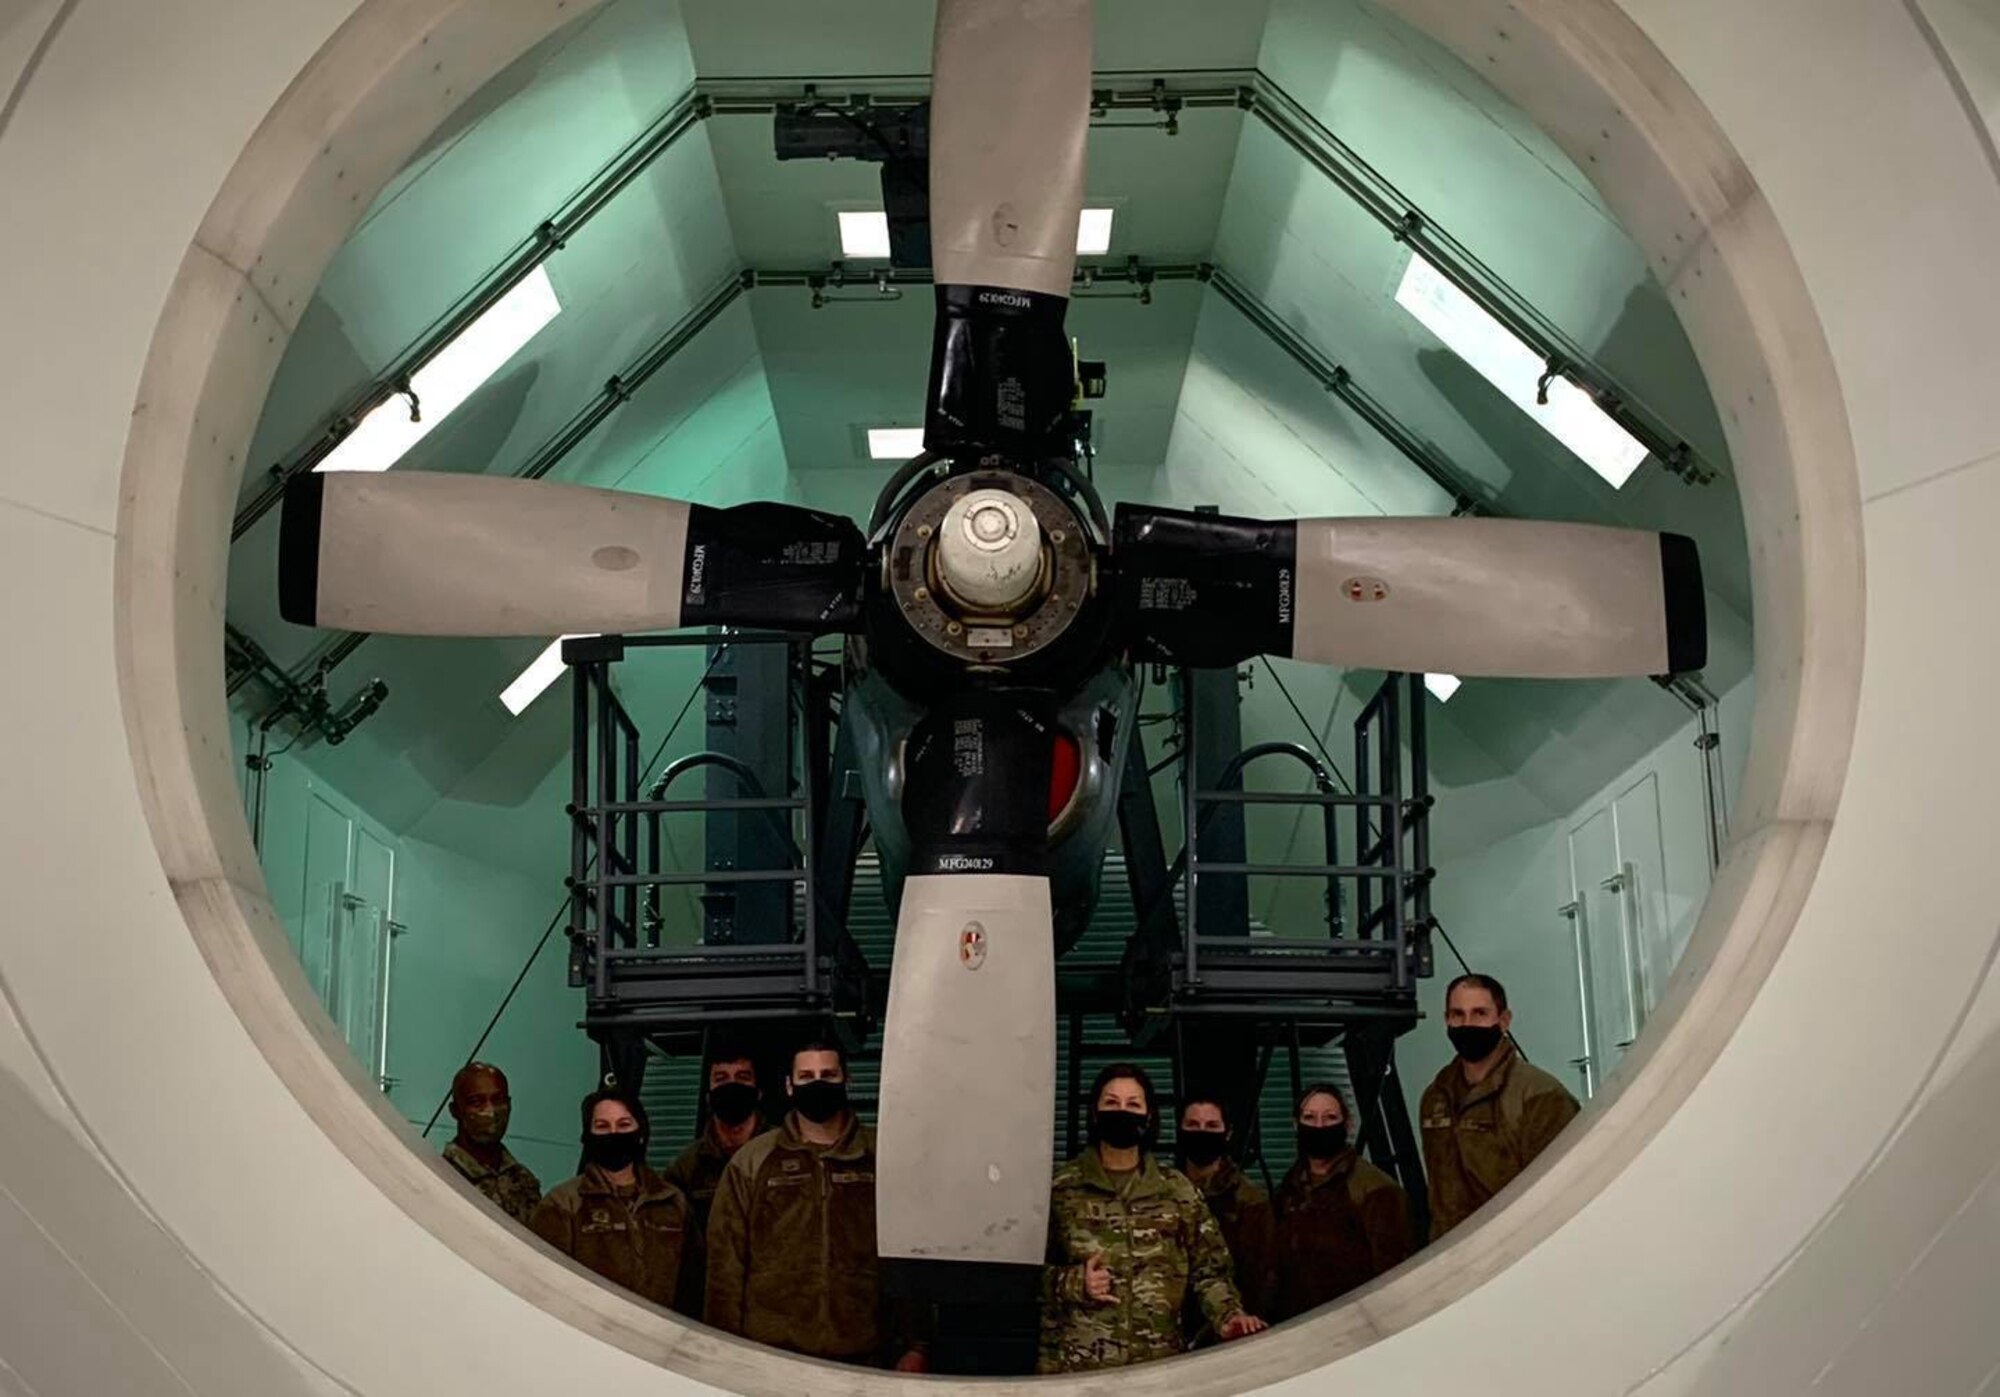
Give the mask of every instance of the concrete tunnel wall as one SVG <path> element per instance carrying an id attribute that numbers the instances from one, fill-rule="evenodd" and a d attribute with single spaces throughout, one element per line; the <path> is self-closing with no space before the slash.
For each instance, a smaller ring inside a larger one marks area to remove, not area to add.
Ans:
<path id="1" fill-rule="evenodd" d="M 320 266 L 399 160 L 484 76 L 584 5 L 566 0 L 44 0 L 0 26 L 0 564 L 14 684 L 0 744 L 0 857 L 11 891 L 0 943 L 0 1235 L 8 1239 L 0 1391 L 439 1392 L 875 1391 L 895 1378 L 801 1366 L 680 1324 L 599 1287 L 462 1195 L 347 1070 L 285 956 L 235 804 L 221 698 L 220 594 L 228 505 L 263 388 Z M 1983 815 L 2000 741 L 1981 726 L 2000 648 L 1976 619 L 2000 568 L 1984 539 L 2000 509 L 2000 429 L 1988 412 L 1999 318 L 2000 178 L 1964 94 L 1914 11 L 1892 0 L 1401 0 L 1392 6 L 1457 49 L 1562 141 L 1661 265 L 1728 420 L 1746 494 L 1757 583 L 1759 706 L 1731 850 L 1675 987 L 1641 1050 L 1575 1133 L 1483 1221 L 1349 1303 L 1252 1344 L 1114 1378 L 1120 1390 L 1431 1393 L 1477 1378 L 1496 1392 L 1700 1391 L 1718 1348 L 1776 1276 L 1810 1274 L 1824 1238 L 1882 1168 L 1976 1140 L 1912 1109 L 1928 1090 L 1942 1103 L 2000 1023 Z M 1846 1340 L 1832 1305 L 1787 1329 L 1768 1372 Z"/>

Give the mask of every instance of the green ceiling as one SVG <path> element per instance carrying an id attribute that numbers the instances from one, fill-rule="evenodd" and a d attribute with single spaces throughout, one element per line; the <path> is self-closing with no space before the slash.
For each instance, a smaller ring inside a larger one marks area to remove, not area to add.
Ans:
<path id="1" fill-rule="evenodd" d="M 543 44 L 470 102 L 383 195 L 328 274 L 279 373 L 256 440 L 246 495 L 279 462 L 697 77 L 912 74 L 929 67 L 930 0 L 833 7 L 816 0 L 615 0 Z M 1119 208 L 1114 257 L 1217 261 L 1512 512 L 1682 529 L 1700 538 L 1711 581 L 1717 689 L 1748 674 L 1750 601 L 1740 512 L 1729 480 L 1693 489 L 1652 465 L 1614 492 L 1474 376 L 1392 302 L 1406 252 L 1259 123 L 1227 110 L 1187 113 L 1179 131 L 1098 128 L 1091 137 L 1089 195 Z M 1198 0 L 1101 0 L 1096 55 L 1098 70 L 1260 66 L 1720 464 L 1727 460 L 1710 396 L 1670 307 L 1580 171 L 1458 61 L 1358 0 L 1288 0 L 1221 6 Z M 741 267 L 821 267 L 837 255 L 832 209 L 874 198 L 874 166 L 776 162 L 767 117 L 716 117 L 697 125 L 547 265 L 563 314 L 397 469 L 514 470 L 603 384 Z M 928 292 L 813 308 L 803 289 L 746 292 L 557 470 L 556 477 L 719 503 L 775 496 L 861 512 L 889 468 L 864 459 L 862 428 L 919 421 L 930 325 Z M 1078 301 L 1070 320 L 1087 353 L 1111 362 L 1111 396 L 1101 405 L 1102 479 L 1108 494 L 1261 513 L 1444 512 L 1443 494 L 1209 290 L 1163 285 L 1148 306 L 1119 297 Z M 376 673 L 391 683 L 391 701 L 345 745 L 309 758 L 388 826 L 492 860 L 555 870 L 565 855 L 551 817 L 566 778 L 566 705 L 548 698 L 517 721 L 495 696 L 542 643 L 374 639 L 334 676 L 335 693 Z M 1443 848 L 1469 848 L 1566 811 L 1680 724 L 1684 711 L 1647 682 L 1560 685 L 1477 681 L 1434 716 Z M 272 592 L 275 517 L 237 544 L 229 616 L 286 664 L 301 664 L 321 638 L 278 622 Z M 1373 681 L 1285 665 L 1288 683 L 1316 722 Z M 657 665 L 641 704 L 663 732 L 694 674 L 691 656 Z M 1262 682 L 1246 702 L 1251 736 L 1301 736 L 1288 705 Z"/>

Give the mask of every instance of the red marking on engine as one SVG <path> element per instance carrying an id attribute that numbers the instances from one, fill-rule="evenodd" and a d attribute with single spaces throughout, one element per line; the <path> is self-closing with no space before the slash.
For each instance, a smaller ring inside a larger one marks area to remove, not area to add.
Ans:
<path id="1" fill-rule="evenodd" d="M 1076 790 L 1080 779 L 1080 751 L 1074 738 L 1066 732 L 1058 732 L 1053 745 L 1048 817 L 1052 823 L 1068 805 Z"/>

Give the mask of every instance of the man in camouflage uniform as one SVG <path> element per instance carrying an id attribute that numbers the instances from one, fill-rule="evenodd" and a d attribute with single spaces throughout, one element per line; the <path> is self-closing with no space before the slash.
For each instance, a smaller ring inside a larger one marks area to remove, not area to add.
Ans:
<path id="1" fill-rule="evenodd" d="M 1453 981 L 1447 991 L 1446 1025 L 1457 1056 L 1441 1070 L 1421 1098 L 1419 1114 L 1432 1217 L 1432 1241 L 1446 1234 L 1518 1176 L 1581 1110 L 1577 1102 L 1555 1078 L 1523 1060 L 1507 1035 L 1512 1019 L 1504 988 L 1492 977 L 1468 973 Z"/>
<path id="2" fill-rule="evenodd" d="M 743 1145 L 726 1166 L 710 1212 L 705 1320 L 713 1328 L 808 1356 L 861 1365 L 879 1365 L 894 1353 L 900 1368 L 920 1371 L 924 1359 L 912 1344 L 911 1328 L 883 1297 L 876 1237 L 875 1134 L 847 1105 L 845 1055 L 832 1043 L 813 1042 L 795 1052 L 786 1088 L 793 1107 L 779 1126 Z"/>
<path id="3" fill-rule="evenodd" d="M 663 1176 L 689 1197 L 702 1228 L 707 1228 L 712 1201 L 731 1157 L 765 1128 L 760 1114 L 757 1071 L 754 1059 L 744 1050 L 723 1047 L 710 1060 L 707 1073 L 707 1108 L 701 1134 L 662 1171 Z"/>
<path id="4" fill-rule="evenodd" d="M 1270 1315 L 1274 1309 L 1277 1242 L 1273 1207 L 1267 1191 L 1251 1180 L 1228 1152 L 1234 1135 L 1226 1104 L 1218 1097 L 1195 1094 L 1182 1101 L 1176 1147 L 1181 1169 L 1200 1193 L 1220 1227 L 1234 1264 L 1234 1278 L 1245 1309 L 1256 1315 Z M 1214 1340 L 1190 1304 L 1190 1332 L 1200 1335 L 1196 1347 Z"/>
<path id="5" fill-rule="evenodd" d="M 482 1194 L 517 1221 L 526 1225 L 542 1195 L 538 1178 L 515 1159 L 502 1143 L 510 1121 L 511 1103 L 507 1079 L 496 1066 L 475 1061 L 461 1068 L 452 1081 L 449 1108 L 458 1132 L 442 1151 L 443 1158 Z"/>
<path id="6" fill-rule="evenodd" d="M 1117 1367 L 1178 1354 L 1188 1347 L 1182 1324 L 1183 1307 L 1191 1297 L 1209 1326 L 1228 1340 L 1265 1328 L 1263 1321 L 1245 1314 L 1233 1280 L 1231 1258 L 1216 1221 L 1191 1183 L 1143 1148 L 1157 1125 L 1150 1079 L 1136 1065 L 1115 1064 L 1098 1074 L 1090 1148 L 1058 1170 L 1054 1176 L 1039 1371 L 1048 1374 Z"/>

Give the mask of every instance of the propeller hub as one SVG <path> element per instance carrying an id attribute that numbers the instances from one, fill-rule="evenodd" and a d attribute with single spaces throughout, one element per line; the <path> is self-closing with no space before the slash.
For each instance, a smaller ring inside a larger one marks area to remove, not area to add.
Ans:
<path id="1" fill-rule="evenodd" d="M 979 610 L 1004 611 L 1025 601 L 1038 583 L 1041 565 L 1041 529 L 1033 512 L 1022 499 L 1005 490 L 988 488 L 968 492 L 951 505 L 938 532 L 937 559 L 940 576 L 954 597 Z"/>

